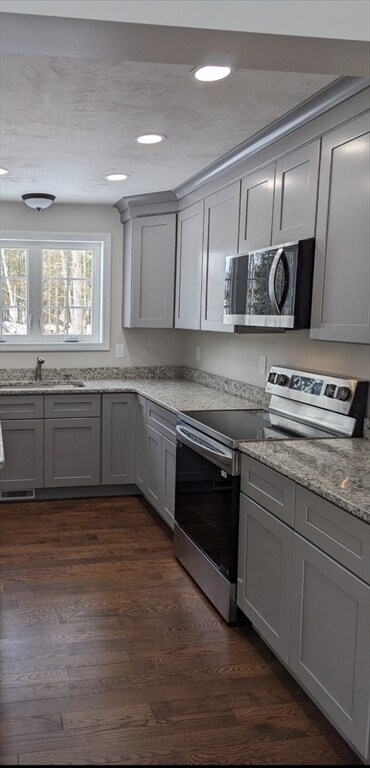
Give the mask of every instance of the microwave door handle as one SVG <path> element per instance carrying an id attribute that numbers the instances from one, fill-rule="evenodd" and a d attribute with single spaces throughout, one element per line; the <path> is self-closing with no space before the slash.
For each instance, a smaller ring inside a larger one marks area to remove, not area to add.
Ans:
<path id="1" fill-rule="evenodd" d="M 270 271 L 269 276 L 269 281 L 268 286 L 269 296 L 272 307 L 274 314 L 279 315 L 280 313 L 280 309 L 277 300 L 275 290 L 275 286 L 276 274 L 279 262 L 282 257 L 284 253 L 284 248 L 279 248 L 276 253 L 273 260 Z"/>
<path id="2" fill-rule="evenodd" d="M 179 439 L 185 445 L 193 449 L 197 453 L 208 459 L 211 461 L 215 459 L 220 463 L 222 463 L 226 468 L 230 468 L 233 463 L 233 458 L 231 454 L 224 453 L 223 451 L 217 449 L 213 449 L 206 444 L 206 442 L 195 439 L 191 432 L 179 425 L 176 425 L 176 432 Z"/>

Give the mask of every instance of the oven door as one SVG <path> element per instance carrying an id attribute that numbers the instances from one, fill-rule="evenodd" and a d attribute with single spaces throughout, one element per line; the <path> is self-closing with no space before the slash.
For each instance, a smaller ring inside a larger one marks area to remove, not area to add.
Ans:
<path id="1" fill-rule="evenodd" d="M 176 461 L 175 523 L 228 581 L 236 582 L 240 477 L 226 470 L 215 463 L 202 445 L 190 445 L 190 441 L 178 434 Z M 224 447 L 220 445 L 220 450 L 223 451 Z"/>

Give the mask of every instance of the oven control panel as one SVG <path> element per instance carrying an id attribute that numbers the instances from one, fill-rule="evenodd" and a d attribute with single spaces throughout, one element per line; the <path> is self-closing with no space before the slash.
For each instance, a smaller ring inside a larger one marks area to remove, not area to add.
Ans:
<path id="1" fill-rule="evenodd" d="M 277 366 L 272 366 L 268 375 L 265 391 L 272 394 L 323 408 L 346 415 L 350 414 L 355 406 L 356 412 L 366 413 L 366 402 L 368 387 L 368 382 L 334 375 L 303 371 Z"/>

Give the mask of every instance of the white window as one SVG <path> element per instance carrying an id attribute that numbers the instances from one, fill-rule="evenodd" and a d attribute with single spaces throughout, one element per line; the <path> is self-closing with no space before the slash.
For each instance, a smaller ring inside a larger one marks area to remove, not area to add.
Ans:
<path id="1" fill-rule="evenodd" d="M 110 235 L 31 233 L 18 233 L 2 232 L 0 244 L 0 345 L 9 351 L 45 347 L 49 349 L 109 349 L 110 283 Z"/>

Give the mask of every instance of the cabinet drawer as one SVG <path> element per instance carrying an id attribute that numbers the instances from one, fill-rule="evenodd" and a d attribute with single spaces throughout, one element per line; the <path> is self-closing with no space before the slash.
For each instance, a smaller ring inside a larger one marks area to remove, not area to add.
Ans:
<path id="1" fill-rule="evenodd" d="M 243 454 L 242 458 L 241 481 L 241 490 L 249 497 L 287 524 L 293 527 L 294 521 L 295 483 L 274 470 Z"/>
<path id="2" fill-rule="evenodd" d="M 46 395 L 44 404 L 45 412 L 45 418 L 67 418 L 96 417 L 100 416 L 100 394 L 87 395 L 63 394 L 61 395 Z"/>
<path id="3" fill-rule="evenodd" d="M 296 496 L 295 528 L 301 534 L 348 569 L 368 583 L 370 579 L 370 526 L 365 522 L 301 486 L 297 485 Z"/>
<path id="4" fill-rule="evenodd" d="M 43 396 L 41 395 L 36 396 L 8 395 L 4 395 L 0 397 L 0 419 L 5 419 L 9 420 L 14 419 L 28 419 L 43 418 Z"/>
<path id="5" fill-rule="evenodd" d="M 153 428 L 172 441 L 176 441 L 176 414 L 154 403 L 148 399 L 147 404 L 146 421 L 147 425 Z"/>

